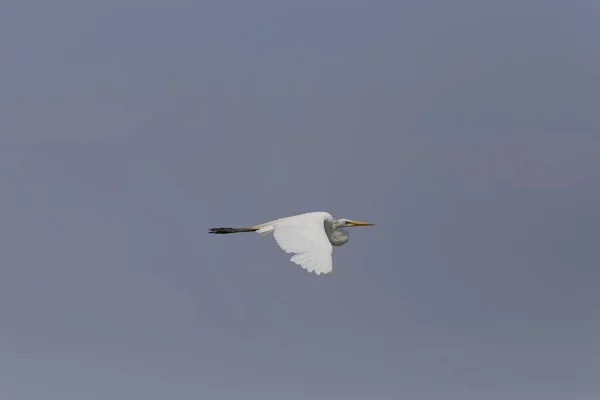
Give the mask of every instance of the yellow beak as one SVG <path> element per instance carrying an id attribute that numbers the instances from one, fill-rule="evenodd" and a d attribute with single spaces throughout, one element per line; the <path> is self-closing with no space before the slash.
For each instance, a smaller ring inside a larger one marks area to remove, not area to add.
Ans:
<path id="1" fill-rule="evenodd" d="M 375 224 L 370 223 L 366 222 L 350 220 L 349 223 L 353 226 L 374 226 Z"/>

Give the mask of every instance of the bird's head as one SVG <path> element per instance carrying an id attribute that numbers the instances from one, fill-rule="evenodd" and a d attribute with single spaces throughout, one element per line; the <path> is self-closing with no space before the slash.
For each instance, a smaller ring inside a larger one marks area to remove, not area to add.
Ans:
<path id="1" fill-rule="evenodd" d="M 366 222 L 359 221 L 341 218 L 337 220 L 336 228 L 349 227 L 355 227 L 370 226 L 374 226 L 374 224 Z"/>

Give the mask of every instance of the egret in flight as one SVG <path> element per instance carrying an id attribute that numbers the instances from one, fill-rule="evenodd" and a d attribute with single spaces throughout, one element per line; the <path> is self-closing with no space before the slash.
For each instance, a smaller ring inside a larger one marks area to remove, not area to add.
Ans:
<path id="1" fill-rule="evenodd" d="M 275 240 L 281 249 L 288 253 L 294 253 L 290 260 L 310 272 L 315 272 L 318 276 L 322 273 L 327 274 L 332 272 L 332 256 L 333 246 L 341 246 L 347 243 L 349 239 L 349 232 L 341 228 L 349 227 L 370 226 L 375 224 L 347 219 L 334 219 L 331 214 L 324 212 L 312 212 L 279 219 L 256 225 L 242 228 L 221 227 L 210 229 L 209 233 L 216 234 L 225 234 L 247 232 L 255 232 L 262 235 L 273 233 Z"/>

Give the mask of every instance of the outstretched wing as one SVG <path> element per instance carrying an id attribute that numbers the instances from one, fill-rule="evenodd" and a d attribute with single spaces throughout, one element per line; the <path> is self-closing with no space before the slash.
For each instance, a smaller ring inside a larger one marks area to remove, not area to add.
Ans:
<path id="1" fill-rule="evenodd" d="M 332 246 L 325 232 L 324 223 L 326 218 L 332 219 L 330 214 L 323 212 L 315 212 L 284 218 L 264 224 L 259 227 L 258 233 L 263 234 L 273 232 L 276 241 L 280 248 L 286 252 L 295 254 L 290 260 L 310 272 L 315 272 L 318 276 L 322 273 L 326 274 L 332 272 Z"/>

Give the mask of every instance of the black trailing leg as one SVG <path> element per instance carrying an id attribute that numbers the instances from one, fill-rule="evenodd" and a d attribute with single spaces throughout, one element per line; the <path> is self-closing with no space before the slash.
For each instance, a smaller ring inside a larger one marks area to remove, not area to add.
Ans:
<path id="1" fill-rule="evenodd" d="M 235 233 L 250 232 L 254 232 L 258 230 L 258 228 L 254 228 L 250 227 L 246 228 L 239 228 L 223 227 L 220 227 L 216 228 L 211 228 L 208 233 L 215 234 L 228 234 Z"/>

